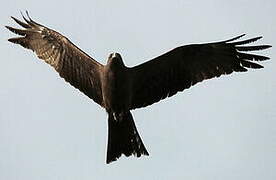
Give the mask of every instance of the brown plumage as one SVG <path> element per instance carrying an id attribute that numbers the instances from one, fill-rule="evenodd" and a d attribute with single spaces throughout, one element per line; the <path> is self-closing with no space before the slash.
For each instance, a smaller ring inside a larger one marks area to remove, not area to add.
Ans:
<path id="1" fill-rule="evenodd" d="M 188 88 L 195 84 L 204 80 L 235 72 L 244 72 L 250 68 L 254 69 L 263 68 L 255 61 L 262 61 L 270 59 L 265 56 L 246 53 L 249 51 L 253 51 L 266 49 L 272 46 L 267 45 L 244 46 L 260 39 L 259 37 L 241 41 L 237 41 L 242 35 L 225 41 L 210 43 L 189 45 L 178 47 L 158 57 L 137 66 L 129 68 L 125 66 L 121 57 L 118 53 L 111 54 L 108 58 L 107 64 L 103 65 L 92 58 L 77 47 L 65 37 L 59 33 L 33 21 L 27 13 L 28 19 L 23 16 L 25 23 L 13 17 L 11 18 L 25 29 L 17 29 L 12 27 L 6 26 L 10 31 L 22 36 L 9 39 L 10 42 L 15 43 L 32 50 L 36 53 L 38 57 L 55 68 L 59 75 L 73 86 L 78 89 L 101 106 L 106 109 L 108 116 L 108 134 L 107 163 L 114 161 L 124 154 L 127 156 L 134 155 L 138 157 L 142 155 L 149 155 L 141 139 L 137 130 L 132 116 L 130 110 L 147 106 L 157 102 L 167 97 L 171 97 L 178 92 Z"/>

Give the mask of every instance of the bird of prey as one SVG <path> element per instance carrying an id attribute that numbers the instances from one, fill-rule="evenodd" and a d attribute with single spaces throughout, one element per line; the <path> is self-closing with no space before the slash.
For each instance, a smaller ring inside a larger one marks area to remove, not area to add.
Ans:
<path id="1" fill-rule="evenodd" d="M 134 109 L 148 106 L 161 100 L 174 95 L 178 92 L 188 88 L 204 80 L 236 72 L 244 72 L 251 68 L 258 69 L 263 67 L 255 62 L 268 60 L 268 57 L 246 52 L 266 49 L 272 46 L 268 45 L 249 46 L 245 45 L 263 38 L 259 37 L 238 41 L 244 34 L 228 40 L 210 43 L 186 45 L 179 47 L 146 62 L 134 67 L 126 67 L 120 54 L 114 52 L 108 56 L 106 65 L 101 64 L 84 52 L 63 35 L 51 29 L 32 20 L 26 11 L 27 17 L 23 15 L 24 22 L 12 17 L 10 17 L 24 29 L 20 29 L 6 26 L 10 31 L 21 36 L 20 37 L 10 38 L 9 41 L 20 45 L 35 52 L 38 57 L 53 67 L 63 79 L 82 92 L 95 102 L 104 108 L 108 115 L 108 140 L 106 164 L 116 160 L 123 154 L 127 157 L 131 155 L 138 157 L 142 155 L 149 155 L 136 128 L 132 115 L 130 111 Z"/>

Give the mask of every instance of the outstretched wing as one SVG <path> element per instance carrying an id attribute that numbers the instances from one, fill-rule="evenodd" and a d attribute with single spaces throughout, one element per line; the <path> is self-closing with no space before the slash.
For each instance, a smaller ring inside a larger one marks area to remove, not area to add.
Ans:
<path id="1" fill-rule="evenodd" d="M 233 72 L 242 72 L 247 71 L 247 68 L 251 68 L 255 69 L 262 68 L 262 66 L 256 63 L 250 61 L 261 61 L 268 60 L 268 57 L 253 54 L 245 53 L 245 51 L 252 51 L 266 49 L 272 46 L 267 45 L 251 46 L 244 46 L 242 45 L 256 41 L 262 37 L 253 38 L 248 40 L 233 42 L 245 35 L 242 35 L 225 41 L 205 44 L 197 44 L 178 47 L 154 59 L 129 69 L 133 78 L 133 89 L 131 109 L 133 109 L 147 106 L 159 101 L 164 98 L 172 96 L 178 92 L 188 88 L 203 80 L 221 76 L 223 74 L 229 74 Z"/>
<path id="2" fill-rule="evenodd" d="M 100 105 L 103 103 L 100 78 L 100 73 L 104 65 L 102 65 L 90 57 L 82 51 L 72 43 L 65 37 L 59 33 L 44 26 L 35 22 L 31 19 L 27 12 L 28 19 L 23 16 L 25 23 L 13 17 L 11 18 L 25 29 L 17 29 L 12 27 L 6 26 L 8 29 L 16 34 L 23 36 L 9 39 L 7 40 L 13 43 L 19 44 L 24 47 L 33 50 L 37 55 L 41 59 L 52 66 L 60 75 L 62 77 L 73 86 L 78 89 L 85 94 L 90 98 Z"/>

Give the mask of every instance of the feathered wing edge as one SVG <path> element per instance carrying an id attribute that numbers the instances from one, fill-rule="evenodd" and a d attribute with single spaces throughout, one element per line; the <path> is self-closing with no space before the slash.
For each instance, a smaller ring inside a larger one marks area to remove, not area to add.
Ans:
<path id="1" fill-rule="evenodd" d="M 28 19 L 24 16 L 22 12 L 21 11 L 22 18 L 23 18 L 25 22 L 23 22 L 12 16 L 11 17 L 13 20 L 21 26 L 25 28 L 26 29 L 19 29 L 8 26 L 4 26 L 8 29 L 14 33 L 18 35 L 22 36 L 24 37 L 17 37 L 8 39 L 8 41 L 12 42 L 13 43 L 19 44 L 26 48 L 30 49 L 24 42 L 24 38 L 28 35 L 32 34 L 33 33 L 38 33 L 42 31 L 44 27 L 44 26 L 32 20 L 29 15 L 28 11 L 26 11 L 26 16 L 27 14 Z"/>
<path id="2" fill-rule="evenodd" d="M 247 46 L 247 44 L 254 42 L 262 38 L 261 36 L 239 41 L 236 40 L 246 35 L 242 33 L 242 35 L 223 41 L 201 44 L 195 44 L 178 47 L 170 51 L 151 60 L 136 66 L 130 69 L 134 78 L 134 88 L 131 109 L 134 109 L 148 106 L 161 100 L 174 95 L 178 92 L 182 91 L 204 80 L 219 77 L 224 74 L 229 74 L 233 72 L 245 72 L 249 68 L 258 69 L 264 67 L 261 65 L 256 63 L 256 61 L 264 61 L 270 59 L 269 57 L 261 55 L 251 54 L 247 51 L 255 51 L 267 49 L 273 46 L 265 45 Z"/>
<path id="3" fill-rule="evenodd" d="M 35 52 L 39 58 L 44 60 L 47 63 L 54 67 L 61 77 L 63 78 L 73 86 L 78 89 L 92 99 L 97 103 L 103 107 L 103 101 L 101 91 L 100 72 L 103 67 L 103 65 L 99 63 L 84 52 L 67 39 L 67 38 L 59 33 L 40 24 L 31 19 L 28 12 L 26 10 L 27 18 L 21 13 L 23 18 L 25 22 L 23 22 L 14 17 L 11 17 L 13 20 L 25 29 L 19 29 L 8 26 L 6 26 L 7 29 L 16 34 L 20 35 L 20 37 L 10 38 L 8 41 L 22 46 Z"/>
<path id="4" fill-rule="evenodd" d="M 244 36 L 245 34 L 242 35 L 237 37 L 226 41 L 224 43 L 228 44 L 228 43 L 236 49 L 236 55 L 239 60 L 240 58 L 240 63 L 242 66 L 240 67 L 243 67 L 255 69 L 263 68 L 263 66 L 251 61 L 262 61 L 269 60 L 270 58 L 266 56 L 259 55 L 247 53 L 249 51 L 257 51 L 267 49 L 273 46 L 269 45 L 265 45 L 247 46 L 243 46 L 257 41 L 261 39 L 263 37 L 261 36 L 241 41 L 234 41 Z"/>
<path id="5" fill-rule="evenodd" d="M 252 61 L 262 61 L 270 59 L 269 57 L 265 56 L 258 55 L 246 53 L 240 52 L 241 51 L 255 51 L 267 49 L 272 47 L 271 45 L 267 45 L 249 46 L 239 46 L 242 45 L 249 44 L 257 41 L 263 38 L 264 37 L 260 36 L 253 38 L 241 41 L 237 41 L 235 40 L 237 40 L 245 36 L 245 34 L 242 34 L 242 35 L 232 38 L 231 39 L 219 42 L 217 43 L 224 43 L 229 44 L 234 47 L 237 51 L 237 54 L 238 58 L 239 58 Z M 236 42 L 232 42 L 234 41 L 236 41 Z"/>

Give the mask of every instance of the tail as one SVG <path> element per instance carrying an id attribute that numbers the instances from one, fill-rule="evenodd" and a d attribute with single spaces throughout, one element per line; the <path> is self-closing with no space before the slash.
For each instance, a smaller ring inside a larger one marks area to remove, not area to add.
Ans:
<path id="1" fill-rule="evenodd" d="M 109 163 L 116 160 L 123 154 L 128 157 L 128 156 L 133 155 L 137 157 L 139 157 L 142 155 L 149 155 L 141 139 L 137 130 L 132 116 L 130 112 L 128 111 L 129 112 L 121 113 L 122 114 L 109 113 L 108 122 L 108 141 L 107 156 L 106 163 Z"/>

